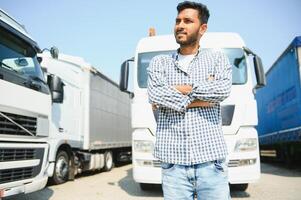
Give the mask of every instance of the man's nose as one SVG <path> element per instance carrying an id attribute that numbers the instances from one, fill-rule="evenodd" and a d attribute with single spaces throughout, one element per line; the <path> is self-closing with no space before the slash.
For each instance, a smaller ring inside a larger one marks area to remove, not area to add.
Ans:
<path id="1" fill-rule="evenodd" d="M 180 29 L 178 30 L 184 29 L 185 25 L 183 22 L 184 21 L 180 21 L 180 22 L 176 24 L 177 29 Z"/>

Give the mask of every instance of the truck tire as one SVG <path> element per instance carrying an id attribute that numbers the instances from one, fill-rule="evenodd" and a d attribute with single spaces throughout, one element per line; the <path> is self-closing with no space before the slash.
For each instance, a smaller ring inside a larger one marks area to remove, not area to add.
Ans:
<path id="1" fill-rule="evenodd" d="M 106 151 L 104 155 L 104 166 L 103 170 L 106 171 L 104 172 L 111 171 L 114 166 L 114 162 L 113 155 L 112 151 Z"/>
<path id="2" fill-rule="evenodd" d="M 141 190 L 144 191 L 150 191 L 154 189 L 154 185 L 153 184 L 141 183 L 139 185 Z"/>
<path id="3" fill-rule="evenodd" d="M 293 168 L 293 167 L 295 163 L 294 153 L 294 149 L 292 145 L 285 145 L 283 148 L 284 159 L 286 167 L 291 168 L 289 169 Z"/>
<path id="4" fill-rule="evenodd" d="M 55 166 L 54 170 L 54 174 L 53 175 L 50 179 L 51 183 L 55 184 L 56 185 L 64 183 L 68 181 L 69 170 L 69 166 L 70 158 L 67 152 L 63 150 L 60 150 L 57 155 L 56 158 Z"/>
<path id="5" fill-rule="evenodd" d="M 248 184 L 231 184 L 230 186 L 232 190 L 237 191 L 246 191 L 248 187 Z"/>

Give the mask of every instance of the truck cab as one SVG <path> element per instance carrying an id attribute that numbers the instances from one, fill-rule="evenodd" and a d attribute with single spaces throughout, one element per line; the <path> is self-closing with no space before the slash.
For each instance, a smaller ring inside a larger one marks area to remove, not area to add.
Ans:
<path id="1" fill-rule="evenodd" d="M 41 189 L 46 185 L 48 177 L 46 173 L 48 149 L 47 139 L 49 132 L 49 121 L 51 112 L 51 97 L 49 88 L 44 79 L 37 54 L 40 50 L 37 44 L 28 34 L 23 26 L 3 11 L 0 10 L 0 90 L 1 97 L 0 100 L 0 198 L 20 193 L 29 193 Z"/>
<path id="2" fill-rule="evenodd" d="M 254 83 L 252 79 L 253 71 L 249 56 L 253 58 L 257 81 L 256 88 L 264 86 L 265 80 L 262 66 L 260 58 L 254 53 L 246 47 L 244 42 L 238 34 L 234 33 L 206 33 L 201 39 L 200 43 L 201 49 L 218 50 L 223 52 L 228 56 L 232 66 L 233 75 L 232 80 L 232 89 L 229 97 L 221 103 L 222 115 L 222 126 L 229 154 L 228 158 L 229 174 L 229 183 L 234 184 L 241 190 L 245 190 L 249 183 L 257 181 L 260 176 L 260 165 L 258 141 L 258 136 L 255 127 L 257 124 L 257 106 L 253 92 Z M 134 59 L 130 59 L 124 62 L 121 68 L 120 90 L 128 91 L 128 74 L 131 70 L 133 77 L 132 122 L 132 126 L 134 130 L 132 135 L 133 155 L 133 176 L 135 181 L 139 183 L 142 189 L 147 189 L 150 184 L 161 184 L 161 166 L 160 161 L 153 157 L 153 151 L 156 138 L 156 124 L 155 115 L 148 101 L 147 90 L 147 68 L 152 58 L 157 55 L 162 54 L 172 55 L 179 47 L 175 40 L 173 35 L 166 35 L 164 36 L 156 36 L 144 38 L 140 40 L 137 46 Z M 129 69 L 129 62 L 135 61 L 132 70 Z"/>

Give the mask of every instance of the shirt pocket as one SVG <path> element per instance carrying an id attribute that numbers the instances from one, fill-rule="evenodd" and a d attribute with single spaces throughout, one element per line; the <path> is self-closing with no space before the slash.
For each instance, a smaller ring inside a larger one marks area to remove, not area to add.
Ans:
<path id="1" fill-rule="evenodd" d="M 216 71 L 215 67 L 214 62 L 209 61 L 206 64 L 204 60 L 201 60 L 193 66 L 193 68 L 191 76 L 192 80 L 194 83 L 197 82 L 210 81 L 214 80 L 216 72 Z"/>

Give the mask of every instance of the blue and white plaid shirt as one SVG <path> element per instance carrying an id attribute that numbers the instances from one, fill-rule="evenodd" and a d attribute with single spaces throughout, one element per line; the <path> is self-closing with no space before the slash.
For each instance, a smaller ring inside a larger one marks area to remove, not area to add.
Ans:
<path id="1" fill-rule="evenodd" d="M 156 135 L 156 142 L 154 152 L 155 157 L 164 162 L 185 165 L 191 165 L 215 160 L 225 158 L 227 154 L 227 149 L 222 130 L 222 123 L 220 102 L 229 96 L 232 84 L 232 68 L 226 55 L 222 51 L 206 50 L 200 50 L 189 65 L 187 73 L 182 71 L 178 64 L 178 52 L 172 55 L 160 55 L 153 58 L 148 68 L 148 88 L 149 102 L 158 106 L 158 117 Z M 188 105 L 196 99 L 210 102 L 213 106 L 209 107 L 187 108 Z M 192 85 L 193 89 L 188 95 L 184 95 L 174 88 L 173 85 Z"/>

